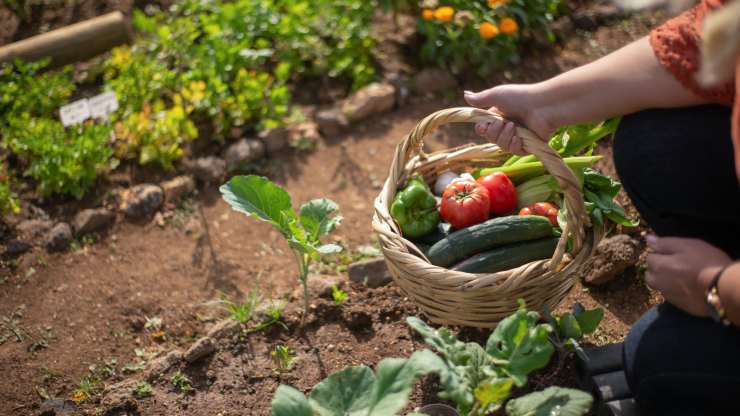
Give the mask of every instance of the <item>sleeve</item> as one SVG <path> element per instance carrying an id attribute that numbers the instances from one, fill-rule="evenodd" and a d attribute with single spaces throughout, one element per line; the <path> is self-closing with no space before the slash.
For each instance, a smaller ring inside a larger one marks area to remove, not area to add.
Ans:
<path id="1" fill-rule="evenodd" d="M 699 96 L 721 104 L 732 105 L 734 100 L 734 84 L 730 83 L 711 89 L 706 89 L 699 85 L 695 79 L 695 75 L 699 68 L 700 53 L 699 46 L 701 38 L 701 26 L 704 19 L 710 12 L 722 6 L 725 0 L 703 0 L 691 9 L 659 26 L 650 33 L 650 43 L 659 62 L 665 68 L 685 87 Z"/>

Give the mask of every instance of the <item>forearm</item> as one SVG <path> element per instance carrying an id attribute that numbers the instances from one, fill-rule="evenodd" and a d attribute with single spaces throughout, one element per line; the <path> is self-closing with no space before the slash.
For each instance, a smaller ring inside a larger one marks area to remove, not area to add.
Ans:
<path id="1" fill-rule="evenodd" d="M 680 84 L 671 73 L 661 66 L 654 54 L 647 36 L 598 60 L 534 85 L 533 108 L 542 113 L 554 127 L 602 120 L 650 108 L 682 107 L 707 103 L 706 100 L 694 94 Z"/>

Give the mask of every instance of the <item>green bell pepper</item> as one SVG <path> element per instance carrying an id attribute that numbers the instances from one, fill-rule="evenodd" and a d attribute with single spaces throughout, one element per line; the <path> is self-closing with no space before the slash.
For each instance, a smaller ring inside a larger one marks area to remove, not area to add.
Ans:
<path id="1" fill-rule="evenodd" d="M 391 206 L 391 214 L 400 226 L 405 237 L 412 238 L 418 238 L 428 234 L 434 231 L 440 221 L 440 217 L 437 207 L 437 203 L 435 198 L 428 186 L 421 177 L 412 177 L 408 182 L 405 188 L 397 193 Z"/>

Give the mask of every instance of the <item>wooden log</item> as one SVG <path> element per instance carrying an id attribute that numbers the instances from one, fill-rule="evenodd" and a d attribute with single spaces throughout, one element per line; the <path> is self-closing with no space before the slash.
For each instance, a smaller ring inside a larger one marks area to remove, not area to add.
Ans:
<path id="1" fill-rule="evenodd" d="M 72 63 L 86 60 L 105 52 L 116 46 L 130 42 L 132 32 L 124 16 L 119 10 L 94 18 L 0 47 L 0 63 L 15 61 L 16 57 L 26 61 L 40 60 L 47 57 L 51 58 L 50 68 L 57 67 Z"/>

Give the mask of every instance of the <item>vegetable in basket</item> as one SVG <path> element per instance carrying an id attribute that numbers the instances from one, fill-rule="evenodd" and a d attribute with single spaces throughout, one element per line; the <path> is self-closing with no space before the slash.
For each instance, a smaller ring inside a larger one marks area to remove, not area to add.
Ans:
<path id="1" fill-rule="evenodd" d="M 495 172 L 500 172 L 505 173 L 515 184 L 520 184 L 532 178 L 537 177 L 546 173 L 544 165 L 540 161 L 531 162 L 506 166 L 487 168 L 482 169 L 478 171 L 478 176 L 485 176 Z M 575 156 L 562 159 L 568 167 L 575 172 L 590 167 L 602 158 L 602 156 Z"/>
<path id="2" fill-rule="evenodd" d="M 558 217 L 559 209 L 551 203 L 547 202 L 538 202 L 526 207 L 522 208 L 519 212 L 519 216 L 535 215 L 545 217 L 550 221 L 553 226 L 558 226 Z"/>
<path id="3" fill-rule="evenodd" d="M 451 224 L 456 229 L 461 229 L 487 220 L 489 216 L 490 206 L 488 189 L 473 180 L 461 180 L 459 181 L 453 181 L 447 188 L 443 194 L 440 209 L 440 214 L 443 219 Z"/>
<path id="4" fill-rule="evenodd" d="M 479 177 L 476 181 L 485 187 L 489 191 L 490 207 L 490 213 L 498 215 L 503 215 L 512 212 L 517 206 L 517 189 L 505 173 L 499 172 L 495 172 L 488 175 Z"/>
<path id="5" fill-rule="evenodd" d="M 422 178 L 417 176 L 409 179 L 408 183 L 404 189 L 398 192 L 391 206 L 391 215 L 401 228 L 404 236 L 408 238 L 418 238 L 431 233 L 436 229 L 440 219 L 440 215 L 437 209 L 437 201 L 427 185 Z"/>
<path id="6" fill-rule="evenodd" d="M 550 258 L 554 253 L 558 243 L 559 237 L 549 237 L 541 239 L 521 242 L 500 247 L 474 255 L 452 267 L 452 270 L 474 273 L 493 273 L 512 269 L 534 261 Z"/>

